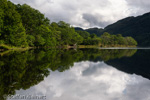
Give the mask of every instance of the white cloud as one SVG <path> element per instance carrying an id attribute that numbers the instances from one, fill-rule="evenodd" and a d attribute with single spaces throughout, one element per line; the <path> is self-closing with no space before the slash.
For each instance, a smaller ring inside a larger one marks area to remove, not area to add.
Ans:
<path id="1" fill-rule="evenodd" d="M 11 0 L 12 2 L 17 3 L 22 3 L 20 4 L 26 3 L 35 8 L 39 10 L 52 20 L 57 22 L 61 20 L 65 21 L 71 24 L 71 25 L 83 27 L 85 28 L 97 26 L 100 27 L 105 27 L 105 26 L 114 22 L 118 20 L 126 17 L 130 15 L 134 15 L 144 13 L 150 10 L 149 5 L 150 5 L 150 1 L 146 0 L 136 0 L 136 3 L 135 0 Z M 89 16 L 84 16 L 87 15 Z"/>

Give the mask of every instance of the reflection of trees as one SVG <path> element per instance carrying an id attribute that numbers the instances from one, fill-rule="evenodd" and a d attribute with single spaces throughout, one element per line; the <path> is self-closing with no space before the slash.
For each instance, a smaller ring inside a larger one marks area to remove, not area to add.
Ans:
<path id="1" fill-rule="evenodd" d="M 24 53 L 18 52 L 14 52 L 9 54 L 2 57 L 0 57 L 1 61 L 0 68 L 0 89 L 0 94 L 1 98 L 4 94 L 6 95 L 11 94 L 15 94 L 15 90 L 23 89 L 27 89 L 32 86 L 36 84 L 37 84 L 44 79 L 44 77 L 49 75 L 49 72 L 46 66 L 44 65 L 43 64 L 42 60 L 40 61 L 38 61 L 38 57 L 41 57 L 38 54 L 36 55 L 35 56 L 33 51 L 28 51 L 26 52 L 22 52 Z M 39 56 L 37 57 L 36 57 L 37 55 Z"/>
<path id="2" fill-rule="evenodd" d="M 94 61 L 92 60 L 96 61 L 101 59 L 102 60 L 107 61 L 111 59 L 113 59 L 125 57 L 130 57 L 134 55 L 137 51 L 136 49 L 132 50 L 133 49 L 84 49 L 82 50 L 84 55 L 83 58 L 83 59 L 87 60 L 91 60 Z"/>
<path id="3" fill-rule="evenodd" d="M 117 49 L 113 50 L 102 50 L 101 54 L 101 58 L 105 61 L 112 59 L 126 57 L 130 57 L 134 55 L 137 51 L 138 50 L 133 50 L 129 49 L 129 50 L 126 49 L 122 50 Z"/>
<path id="4" fill-rule="evenodd" d="M 148 79 L 150 79 L 150 51 L 148 50 L 138 50 L 136 54 L 129 58 L 114 59 L 104 62 L 107 63 L 107 64 L 112 66 L 116 68 L 117 68 L 117 69 L 130 74 L 134 74 L 142 76 Z"/>
<path id="5" fill-rule="evenodd" d="M 27 89 L 37 84 L 43 80 L 44 78 L 45 77 L 49 75 L 49 69 L 53 70 L 53 71 L 57 70 L 61 72 L 62 72 L 70 68 L 73 64 L 80 56 L 77 56 L 82 54 L 78 54 L 83 52 L 77 52 L 73 50 L 68 51 L 50 50 L 45 51 L 43 50 L 29 50 L 31 51 L 21 52 L 11 52 L 7 53 L 7 55 L 0 56 L 1 61 L 0 62 L 0 89 L 0 96 L 2 100 L 4 99 L 3 96 L 3 95 L 7 95 L 11 94 L 11 95 L 15 94 L 15 90 L 23 89 Z"/>
<path id="6" fill-rule="evenodd" d="M 74 62 L 84 61 L 86 60 L 95 61 L 99 61 L 100 59 L 105 60 L 120 58 L 126 56 L 131 56 L 137 51 L 135 50 L 109 50 L 89 49 L 83 49 L 78 51 L 72 50 L 32 50 L 20 52 L 11 52 L 7 53 L 7 55 L 0 56 L 0 84 L 0 97 L 2 97 L 4 95 L 15 94 L 15 90 L 23 89 L 27 89 L 37 84 L 43 80 L 44 78 L 45 77 L 49 75 L 51 69 L 53 71 L 57 70 L 60 72 L 70 69 L 71 66 L 73 66 Z M 4 99 L 2 98 L 0 98 L 0 99 Z"/>

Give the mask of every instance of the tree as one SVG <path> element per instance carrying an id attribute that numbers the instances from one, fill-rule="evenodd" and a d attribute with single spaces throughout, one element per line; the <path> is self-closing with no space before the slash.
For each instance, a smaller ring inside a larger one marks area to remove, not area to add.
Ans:
<path id="1" fill-rule="evenodd" d="M 93 33 L 93 34 L 90 35 L 91 38 L 96 38 L 97 36 L 97 35 Z"/>
<path id="2" fill-rule="evenodd" d="M 23 5 L 17 5 L 17 9 L 20 14 L 21 14 L 22 18 L 23 25 L 25 26 L 26 32 L 28 35 L 28 39 L 31 39 L 28 42 L 29 44 L 33 46 L 33 45 L 36 46 L 56 46 L 56 40 L 53 34 L 53 33 L 50 28 L 50 21 L 47 17 L 46 19 L 45 16 L 37 10 L 36 10 L 25 4 Z"/>
<path id="3" fill-rule="evenodd" d="M 108 45 L 112 42 L 110 41 L 111 39 L 111 35 L 107 32 L 105 32 L 102 36 L 101 34 L 102 44 L 102 45 L 106 46 L 104 45 Z"/>
<path id="4" fill-rule="evenodd" d="M 85 39 L 89 39 L 88 38 L 90 35 L 91 34 L 85 31 L 76 31 L 77 33 Z"/>
<path id="5" fill-rule="evenodd" d="M 73 30 L 72 37 L 70 44 L 75 45 L 82 43 L 83 39 L 83 37 L 82 37 L 77 33 Z"/>
<path id="6" fill-rule="evenodd" d="M 69 25 L 69 24 L 62 21 L 61 21 L 57 23 L 51 23 L 52 28 L 53 28 L 55 38 L 56 36 L 57 38 L 56 39 L 60 41 L 59 43 L 62 45 L 69 45 L 80 44 L 83 40 L 83 39 L 76 31 L 75 33 L 75 29 Z"/>
<path id="7" fill-rule="evenodd" d="M 38 26 L 43 25 L 48 25 L 49 23 L 49 22 L 48 18 L 45 18 L 43 14 L 39 12 L 39 11 L 32 8 L 28 5 L 25 4 L 21 5 L 18 4 L 17 6 L 17 10 L 20 14 L 22 19 L 23 26 L 25 27 L 26 31 L 26 33 L 30 35 L 34 35 L 35 30 Z"/>
<path id="8" fill-rule="evenodd" d="M 26 35 L 24 27 L 23 27 L 20 14 L 16 11 L 16 8 L 14 4 L 13 4 L 9 1 L 7 2 L 6 0 L 2 0 L 2 5 L 4 5 L 0 8 L 1 13 L 0 17 L 1 15 L 1 20 L 0 22 L 4 24 L 0 24 L 4 26 L 2 27 L 1 25 L 1 37 L 0 39 L 4 39 L 5 44 L 9 44 L 15 46 L 20 46 L 24 47 L 27 46 L 26 37 Z M 2 12 L 4 11 L 5 13 Z"/>
<path id="9" fill-rule="evenodd" d="M 1 45 L 4 41 L 2 37 L 1 39 L 3 25 L 3 20 L 4 14 L 3 9 L 0 9 L 0 43 Z"/>
<path id="10" fill-rule="evenodd" d="M 132 37 L 127 37 L 125 38 L 129 46 L 130 45 L 132 45 L 130 46 L 135 45 L 136 47 L 137 43 Z"/>
<path id="11" fill-rule="evenodd" d="M 50 47 L 56 46 L 56 38 L 55 38 L 53 33 L 49 27 L 50 26 L 41 25 L 39 29 L 38 33 L 42 35 L 42 36 L 45 40 L 45 42 L 44 46 L 52 46 Z"/>
<path id="12" fill-rule="evenodd" d="M 33 47 L 34 46 L 35 38 L 33 35 L 27 35 L 27 42 L 29 46 Z"/>

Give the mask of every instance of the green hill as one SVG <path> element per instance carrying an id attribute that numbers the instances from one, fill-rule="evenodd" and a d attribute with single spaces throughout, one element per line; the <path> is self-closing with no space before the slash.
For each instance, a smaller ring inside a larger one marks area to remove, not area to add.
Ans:
<path id="1" fill-rule="evenodd" d="M 110 25 L 105 28 L 104 28 L 103 32 L 108 32 L 112 34 L 122 34 L 124 36 L 131 36 L 138 42 L 139 46 L 150 46 L 150 13 L 147 13 L 141 16 L 134 17 L 130 17 L 120 20 L 115 23 Z"/>
<path id="2" fill-rule="evenodd" d="M 92 28 L 84 30 L 85 31 L 89 32 L 90 34 L 94 33 L 98 36 L 100 36 L 105 32 L 109 32 L 111 34 L 122 34 L 124 36 L 130 36 L 134 38 L 138 43 L 139 46 L 149 47 L 150 45 L 150 13 L 146 13 L 146 14 L 140 16 L 134 17 L 133 16 L 125 18 L 114 23 L 110 25 L 109 25 L 103 29 L 99 28 Z"/>

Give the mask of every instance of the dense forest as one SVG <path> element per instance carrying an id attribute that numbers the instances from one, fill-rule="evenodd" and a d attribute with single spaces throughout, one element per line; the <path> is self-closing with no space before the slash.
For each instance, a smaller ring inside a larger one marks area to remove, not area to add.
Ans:
<path id="1" fill-rule="evenodd" d="M 57 47 L 70 46 L 68 45 L 75 46 L 80 44 L 83 45 L 88 45 L 109 46 L 133 46 L 137 45 L 137 42 L 131 37 L 123 37 L 120 35 L 110 35 L 109 33 L 105 33 L 100 37 L 99 37 L 95 34 L 89 34 L 88 32 L 80 31 L 75 31 L 74 27 L 73 27 L 69 24 L 62 21 L 58 22 L 59 23 L 54 22 L 50 23 L 50 20 L 46 17 L 39 11 L 33 8 L 26 4 L 21 5 L 19 4 L 16 5 L 9 1 L 5 0 L 1 0 L 0 3 L 0 46 L 4 46 L 25 47 Z"/>
<path id="2" fill-rule="evenodd" d="M 136 46 L 137 44 L 137 42 L 131 37 L 124 37 L 120 34 L 114 35 L 112 35 L 107 32 L 106 32 L 99 37 L 95 34 L 94 33 L 92 34 L 87 33 L 89 32 L 83 31 L 77 31 L 75 32 L 79 33 L 79 35 L 83 37 L 83 43 L 82 41 L 81 45 L 96 45 L 102 47 L 108 46 L 111 47 L 127 46 Z"/>

